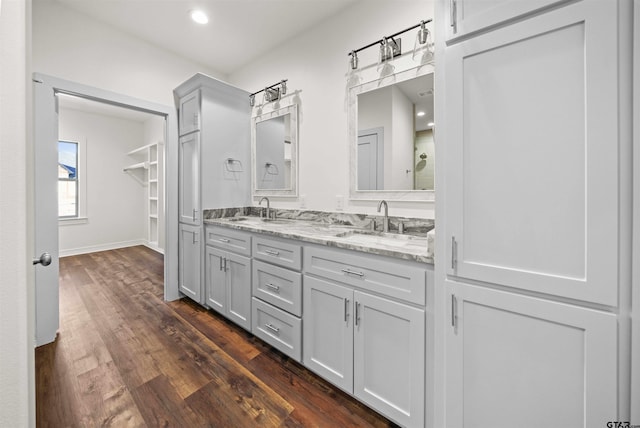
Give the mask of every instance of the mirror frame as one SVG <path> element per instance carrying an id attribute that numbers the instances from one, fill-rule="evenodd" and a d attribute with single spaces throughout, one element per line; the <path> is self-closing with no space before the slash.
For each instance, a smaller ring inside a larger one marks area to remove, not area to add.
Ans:
<path id="1" fill-rule="evenodd" d="M 430 63 L 395 73 L 393 75 L 381 77 L 375 80 L 350 87 L 348 97 L 349 128 L 348 133 L 350 148 L 350 199 L 355 200 L 378 200 L 409 201 L 435 201 L 435 190 L 357 190 L 357 168 L 358 108 L 358 95 L 408 80 L 435 73 L 435 67 Z M 434 140 L 435 138 L 435 127 L 434 129 Z"/>
<path id="2" fill-rule="evenodd" d="M 252 117 L 251 122 L 251 159 L 252 177 L 251 184 L 253 197 L 269 196 L 280 197 L 298 197 L 298 111 L 297 104 L 293 104 L 275 110 Z M 256 162 L 257 148 L 257 124 L 270 119 L 287 115 L 290 114 L 291 163 L 291 187 L 287 189 L 257 189 L 257 166 Z"/>

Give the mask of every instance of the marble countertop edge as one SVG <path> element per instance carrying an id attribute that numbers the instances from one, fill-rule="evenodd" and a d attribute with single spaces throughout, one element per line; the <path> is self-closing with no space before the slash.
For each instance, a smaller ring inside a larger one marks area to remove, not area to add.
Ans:
<path id="1" fill-rule="evenodd" d="M 317 222 L 300 220 L 292 220 L 284 223 L 272 222 L 264 222 L 258 217 L 244 217 L 241 221 L 236 217 L 227 217 L 203 220 L 205 225 L 215 225 L 243 231 L 253 232 L 280 238 L 291 239 L 317 244 L 412 261 L 433 265 L 435 260 L 428 253 L 428 245 L 426 236 L 402 235 L 396 237 L 401 239 L 394 239 L 393 233 L 386 236 L 364 236 L 360 239 L 356 236 L 336 236 L 351 232 L 357 233 L 364 230 L 352 226 L 328 225 Z"/>

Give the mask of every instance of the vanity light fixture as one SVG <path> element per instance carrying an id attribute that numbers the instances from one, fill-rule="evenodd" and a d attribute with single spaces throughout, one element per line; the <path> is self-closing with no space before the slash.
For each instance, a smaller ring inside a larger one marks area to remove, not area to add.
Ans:
<path id="1" fill-rule="evenodd" d="M 264 92 L 264 102 L 271 102 L 279 100 L 281 96 L 287 94 L 287 84 L 286 86 L 287 79 L 284 79 L 279 82 L 270 86 L 268 86 L 261 90 L 253 93 L 249 95 L 249 103 L 252 108 L 255 104 L 255 95 L 261 92 Z"/>
<path id="2" fill-rule="evenodd" d="M 381 40 L 373 42 L 361 48 L 353 50 L 348 53 L 351 57 L 351 69 L 353 70 L 357 69 L 358 65 L 357 53 L 370 47 L 380 44 L 380 54 L 379 58 L 381 63 L 382 62 L 390 60 L 397 56 L 401 55 L 401 40 L 395 37 L 419 27 L 421 27 L 417 38 L 426 41 L 423 43 L 428 43 L 428 36 L 429 32 L 426 29 L 425 25 L 433 21 L 432 19 L 428 19 L 408 28 L 388 36 L 382 38 Z M 424 29 L 422 36 L 419 34 Z"/>
<path id="3" fill-rule="evenodd" d="M 352 70 L 354 70 L 358 68 L 358 59 L 356 51 L 353 51 L 349 54 L 351 55 L 350 64 Z"/>
<path id="4" fill-rule="evenodd" d="M 202 25 L 209 23 L 209 19 L 205 12 L 201 10 L 192 10 L 190 13 L 191 19 L 195 22 Z"/>

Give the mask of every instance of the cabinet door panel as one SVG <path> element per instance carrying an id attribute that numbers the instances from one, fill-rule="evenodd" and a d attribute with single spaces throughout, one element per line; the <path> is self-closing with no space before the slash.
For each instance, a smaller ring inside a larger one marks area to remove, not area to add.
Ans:
<path id="1" fill-rule="evenodd" d="M 180 224 L 179 229 L 179 247 L 178 251 L 179 259 L 179 290 L 186 295 L 197 302 L 202 303 L 200 261 L 201 257 L 201 250 L 200 227 Z"/>
<path id="2" fill-rule="evenodd" d="M 612 314 L 479 287 L 449 283 L 449 297 L 455 310 L 450 316 L 456 318 L 446 332 L 447 426 L 481 426 L 502 427 L 513 426 L 514 420 L 521 427 L 562 426 L 598 426 L 615 417 L 617 388 L 616 317 Z"/>
<path id="3" fill-rule="evenodd" d="M 200 133 L 197 132 L 180 138 L 179 143 L 179 222 L 189 224 L 201 224 L 200 201 Z"/>
<path id="4" fill-rule="evenodd" d="M 224 315 L 225 315 L 227 306 L 226 301 L 226 286 L 224 266 L 224 252 L 206 245 L 205 258 L 205 262 L 206 304 L 211 308 Z"/>
<path id="5" fill-rule="evenodd" d="M 196 90 L 180 98 L 179 115 L 179 131 L 180 135 L 184 135 L 200 129 L 200 90 Z"/>
<path id="6" fill-rule="evenodd" d="M 501 24 L 534 12 L 562 3 L 567 2 L 567 0 L 528 0 L 524 1 L 502 0 L 446 0 L 447 34 L 447 40 L 450 40 Z"/>
<path id="7" fill-rule="evenodd" d="M 422 310 L 364 293 L 354 292 L 357 319 L 354 328 L 354 395 L 390 418 L 405 426 L 424 426 L 425 370 L 425 314 Z"/>
<path id="8" fill-rule="evenodd" d="M 451 260 L 447 264 L 450 275 L 516 287 L 610 305 L 617 305 L 618 195 L 617 171 L 618 157 L 617 101 L 616 46 L 616 9 L 611 3 L 582 1 L 474 38 L 448 48 L 446 60 L 447 84 L 446 88 L 447 114 L 446 184 L 447 188 L 445 227 Z"/>
<path id="9" fill-rule="evenodd" d="M 226 270 L 228 285 L 227 284 L 228 306 L 228 317 L 245 329 L 251 330 L 251 260 L 243 256 L 227 253 L 226 256 Z"/>
<path id="10" fill-rule="evenodd" d="M 327 281 L 305 276 L 303 283 L 303 311 L 304 315 L 303 330 L 303 357 L 304 365 L 347 392 L 352 394 L 353 388 L 353 291 L 349 289 Z"/>

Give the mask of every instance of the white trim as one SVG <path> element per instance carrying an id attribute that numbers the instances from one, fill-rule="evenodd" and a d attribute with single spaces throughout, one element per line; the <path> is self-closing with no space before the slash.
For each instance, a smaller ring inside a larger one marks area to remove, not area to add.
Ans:
<path id="1" fill-rule="evenodd" d="M 165 220 L 165 244 L 166 250 L 164 268 L 164 299 L 170 301 L 180 298 L 178 287 L 178 214 L 175 209 L 167 209 L 178 206 L 178 141 L 177 118 L 175 106 L 168 106 L 89 86 L 39 73 L 33 73 L 33 80 L 52 89 L 52 93 L 63 93 L 101 102 L 154 114 L 165 116 L 165 133 L 166 137 L 165 152 L 165 200 L 164 207 L 166 215 Z M 54 110 L 49 114 L 55 114 Z"/>
<path id="2" fill-rule="evenodd" d="M 96 252 L 112 250 L 116 249 L 136 246 L 143 245 L 153 249 L 153 248 L 149 246 L 147 241 L 143 239 L 134 240 L 110 243 L 92 246 L 82 247 L 71 249 L 61 250 L 58 257 L 65 257 Z"/>
<path id="3" fill-rule="evenodd" d="M 59 218 L 58 222 L 60 227 L 61 226 L 66 226 L 71 225 L 84 224 L 88 223 L 88 217 L 70 217 L 68 218 Z"/>

